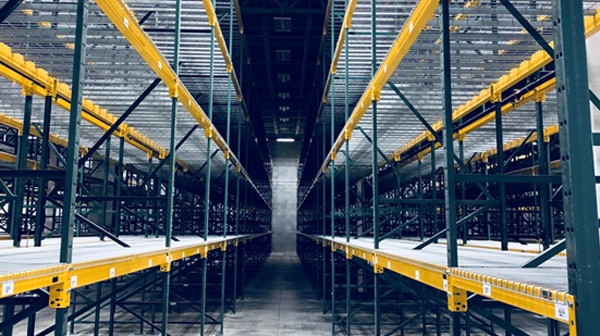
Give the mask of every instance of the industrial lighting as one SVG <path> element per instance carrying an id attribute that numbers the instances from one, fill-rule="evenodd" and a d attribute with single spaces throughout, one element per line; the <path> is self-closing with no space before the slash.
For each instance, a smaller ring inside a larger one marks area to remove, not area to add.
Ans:
<path id="1" fill-rule="evenodd" d="M 277 138 L 276 140 L 277 142 L 290 143 L 295 142 L 295 139 L 293 138 Z"/>

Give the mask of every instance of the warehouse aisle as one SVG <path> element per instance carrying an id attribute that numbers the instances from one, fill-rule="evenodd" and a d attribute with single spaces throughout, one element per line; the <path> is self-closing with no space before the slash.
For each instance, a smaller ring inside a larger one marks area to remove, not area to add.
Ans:
<path id="1" fill-rule="evenodd" d="M 259 276 L 250 285 L 246 290 L 245 300 L 238 301 L 237 314 L 229 314 L 225 320 L 225 335 L 280 336 L 293 335 L 330 335 L 331 325 L 330 315 L 322 315 L 322 302 L 316 300 L 314 292 L 296 255 L 291 253 L 272 253 Z"/>

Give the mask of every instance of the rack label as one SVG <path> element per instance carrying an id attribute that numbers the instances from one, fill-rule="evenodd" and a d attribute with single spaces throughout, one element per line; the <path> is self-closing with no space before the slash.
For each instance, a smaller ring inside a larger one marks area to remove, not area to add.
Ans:
<path id="1" fill-rule="evenodd" d="M 128 28 L 129 28 L 129 22 L 126 17 L 125 19 L 124 17 L 123 22 L 125 27 Z"/>
<path id="2" fill-rule="evenodd" d="M 446 291 L 448 291 L 449 285 L 448 286 L 448 281 L 447 279 L 443 279 L 443 289 Z"/>
<path id="3" fill-rule="evenodd" d="M 78 278 L 77 275 L 73 275 L 72 277 L 71 275 L 70 283 L 70 287 L 72 288 L 76 288 L 77 286 L 77 282 Z"/>
<path id="4" fill-rule="evenodd" d="M 148 267 L 152 267 L 153 263 L 153 261 L 154 260 L 150 259 L 148 261 Z"/>
<path id="5" fill-rule="evenodd" d="M 109 274 L 110 278 L 113 278 L 115 275 L 115 268 L 113 267 L 111 268 L 110 269 Z"/>
<path id="6" fill-rule="evenodd" d="M 562 320 L 568 321 L 569 319 L 569 311 L 568 306 L 566 303 L 562 302 L 555 302 L 555 317 Z"/>
<path id="7" fill-rule="evenodd" d="M 415 270 L 415 279 L 418 280 L 420 279 L 420 274 L 419 270 Z"/>
<path id="8" fill-rule="evenodd" d="M 6 282 L 2 284 L 2 296 L 5 296 L 10 295 L 14 293 L 14 282 L 12 281 L 8 282 Z"/>
<path id="9" fill-rule="evenodd" d="M 492 295 L 491 286 L 489 283 L 483 283 L 483 294 L 487 296 L 491 296 Z"/>

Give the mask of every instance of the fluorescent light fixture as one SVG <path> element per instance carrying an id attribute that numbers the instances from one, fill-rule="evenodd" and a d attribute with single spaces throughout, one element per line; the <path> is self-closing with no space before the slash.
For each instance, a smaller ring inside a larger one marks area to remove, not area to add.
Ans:
<path id="1" fill-rule="evenodd" d="M 277 142 L 290 143 L 295 142 L 295 139 L 293 138 L 277 138 L 276 140 Z"/>

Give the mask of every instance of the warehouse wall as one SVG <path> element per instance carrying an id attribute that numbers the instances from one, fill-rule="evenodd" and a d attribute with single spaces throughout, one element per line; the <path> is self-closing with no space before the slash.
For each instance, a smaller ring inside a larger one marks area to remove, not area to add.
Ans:
<path id="1" fill-rule="evenodd" d="M 297 180 L 299 149 L 297 144 L 293 143 L 278 143 L 274 141 L 270 143 L 270 152 L 273 166 L 272 169 L 272 252 L 279 253 L 296 252 L 296 232 L 297 218 L 296 214 L 297 202 Z"/>

